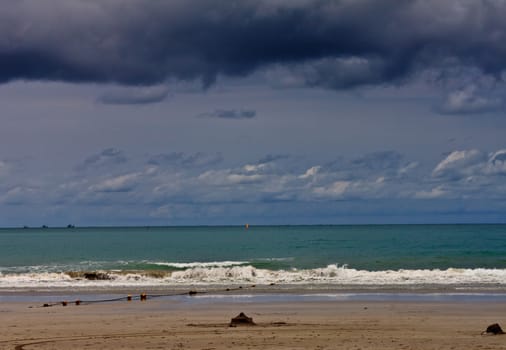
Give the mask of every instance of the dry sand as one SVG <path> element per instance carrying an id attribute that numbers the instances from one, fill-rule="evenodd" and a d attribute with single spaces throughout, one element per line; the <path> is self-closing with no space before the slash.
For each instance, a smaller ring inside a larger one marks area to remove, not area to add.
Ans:
<path id="1" fill-rule="evenodd" d="M 202 350 L 221 349 L 506 349 L 506 335 L 484 336 L 480 334 L 489 324 L 498 322 L 506 327 L 506 304 L 489 302 L 474 303 L 389 302 L 318 302 L 284 303 L 240 303 L 236 302 L 194 303 L 159 300 L 149 300 L 145 302 L 136 301 L 74 306 L 32 307 L 25 303 L 0 303 L 0 349 L 198 349 Z M 228 327 L 229 320 L 242 311 L 252 317 L 257 326 Z"/>

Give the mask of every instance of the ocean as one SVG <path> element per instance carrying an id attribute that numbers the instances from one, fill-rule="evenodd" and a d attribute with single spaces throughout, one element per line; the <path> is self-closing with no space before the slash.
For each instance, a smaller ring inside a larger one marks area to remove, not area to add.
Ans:
<path id="1" fill-rule="evenodd" d="M 259 226 L 252 225 L 247 228 L 242 226 L 156 227 L 12 228 L 0 229 L 0 292 L 64 290 L 71 291 L 151 288 L 161 290 L 247 285 L 262 285 L 285 290 L 386 290 L 406 291 L 435 290 L 445 291 L 468 290 L 506 291 L 506 225 L 443 225 Z"/>

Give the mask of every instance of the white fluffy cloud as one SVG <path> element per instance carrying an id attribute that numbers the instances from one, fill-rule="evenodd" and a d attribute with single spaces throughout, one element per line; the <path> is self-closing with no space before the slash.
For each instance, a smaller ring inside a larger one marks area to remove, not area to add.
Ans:
<path id="1" fill-rule="evenodd" d="M 479 200 L 504 198 L 506 187 L 503 180 L 506 173 L 506 150 L 502 149 L 488 154 L 477 149 L 452 151 L 437 164 L 432 171 L 420 166 L 419 162 L 405 159 L 399 154 L 388 152 L 374 153 L 355 158 L 341 158 L 337 161 L 316 165 L 307 160 L 287 156 L 279 157 L 271 156 L 256 162 L 248 162 L 232 167 L 224 167 L 215 162 L 204 168 L 184 167 L 166 167 L 152 166 L 149 154 L 141 167 L 142 159 L 130 163 L 131 157 L 124 165 L 138 170 L 114 174 L 104 173 L 107 168 L 95 167 L 88 171 L 89 176 L 84 179 L 79 176 L 79 172 L 52 181 L 52 176 L 43 176 L 37 185 L 16 183 L 15 178 L 9 178 L 13 184 L 0 189 L 0 204 L 4 209 L 21 204 L 26 205 L 43 205 L 61 211 L 73 206 L 83 206 L 101 216 L 106 211 L 114 214 L 114 209 L 132 215 L 143 215 L 146 220 L 190 220 L 193 215 L 205 221 L 227 216 L 232 211 L 238 216 L 251 211 L 261 215 L 275 215 L 261 208 L 277 208 L 285 213 L 315 207 L 304 215 L 318 208 L 333 207 L 337 203 L 359 204 L 368 202 L 367 208 L 381 202 L 406 201 Z"/>
<path id="2" fill-rule="evenodd" d="M 90 186 L 89 190 L 96 192 L 128 192 L 132 190 L 136 185 L 139 178 L 139 174 L 135 173 L 131 174 L 127 174 L 104 180 L 97 184 Z"/>
<path id="3" fill-rule="evenodd" d="M 478 150 L 462 150 L 452 152 L 436 166 L 432 172 L 432 179 L 441 185 L 429 191 L 424 190 L 417 193 L 417 198 L 440 197 L 483 198 L 495 198 L 503 196 L 506 192 L 506 187 L 504 184 L 504 175 L 506 175 L 506 150 L 500 150 L 487 154 Z"/>
<path id="4" fill-rule="evenodd" d="M 438 186 L 429 190 L 423 190 L 415 192 L 414 197 L 420 199 L 432 199 L 444 197 L 447 193 L 443 188 L 442 186 Z"/>
<path id="5" fill-rule="evenodd" d="M 484 167 L 484 173 L 492 175 L 506 175 L 506 150 L 503 149 L 496 152 L 490 154 L 488 161 Z"/>
<path id="6" fill-rule="evenodd" d="M 470 85 L 460 89 L 449 93 L 441 107 L 441 112 L 449 114 L 467 114 L 489 112 L 494 112 L 500 110 L 504 107 L 504 102 L 502 98 L 490 92 L 479 88 L 474 85 Z"/>
<path id="7" fill-rule="evenodd" d="M 28 203 L 40 200 L 37 196 L 41 194 L 41 190 L 35 187 L 27 186 L 16 186 L 9 189 L 0 197 L 2 202 L 9 205 L 15 205 L 28 204 Z"/>
<path id="8" fill-rule="evenodd" d="M 461 151 L 454 151 L 452 152 L 436 166 L 432 173 L 433 177 L 460 177 L 468 175 L 472 172 L 473 166 L 477 165 L 485 160 L 485 154 L 477 150 L 465 150 Z"/>

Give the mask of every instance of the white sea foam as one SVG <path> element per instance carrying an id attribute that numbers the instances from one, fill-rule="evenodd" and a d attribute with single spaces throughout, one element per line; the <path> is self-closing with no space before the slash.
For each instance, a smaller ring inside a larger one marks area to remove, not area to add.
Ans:
<path id="1" fill-rule="evenodd" d="M 232 266 L 245 265 L 249 263 L 248 261 L 226 261 L 204 262 L 191 262 L 187 263 L 167 262 L 151 262 L 147 261 L 145 262 L 154 265 L 172 267 L 181 269 L 194 268 L 203 268 L 224 267 L 228 267 Z"/>
<path id="2" fill-rule="evenodd" d="M 257 269 L 251 266 L 246 266 L 226 268 L 217 268 L 209 269 L 197 268 L 174 272 L 170 278 L 175 281 L 186 281 L 211 283 L 216 281 L 223 282 L 231 281 L 262 283 L 286 283 L 290 284 L 305 283 L 324 283 L 348 285 L 378 285 L 441 284 L 458 284 L 489 283 L 506 284 L 506 270 L 492 269 L 473 269 L 421 270 L 399 270 L 371 271 L 351 269 L 344 266 L 333 265 L 322 268 L 302 270 L 276 271 Z"/>
<path id="3" fill-rule="evenodd" d="M 431 285 L 474 285 L 481 286 L 485 285 L 506 288 L 506 269 L 460 269 L 452 268 L 444 270 L 437 269 L 368 271 L 349 268 L 345 266 L 330 265 L 322 268 L 298 270 L 280 270 L 276 271 L 256 268 L 250 265 L 224 266 L 216 267 L 191 267 L 181 271 L 175 271 L 166 275 L 154 276 L 144 272 L 121 273 L 116 271 L 106 271 L 108 279 L 91 280 L 81 277 L 71 277 L 67 274 L 51 272 L 29 273 L 0 273 L 0 288 L 22 288 L 81 287 L 110 287 L 155 286 L 226 285 L 246 283 L 259 284 L 276 284 L 305 285 L 366 286 L 396 286 L 403 287 Z"/>

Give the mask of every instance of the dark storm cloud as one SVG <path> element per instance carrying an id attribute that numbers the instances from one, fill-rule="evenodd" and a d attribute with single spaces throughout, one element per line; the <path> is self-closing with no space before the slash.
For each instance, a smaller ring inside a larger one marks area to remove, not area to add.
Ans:
<path id="1" fill-rule="evenodd" d="M 196 117 L 203 118 L 210 118 L 231 119 L 251 119 L 256 117 L 256 111 L 247 109 L 242 110 L 228 109 L 219 109 L 209 113 L 200 114 Z"/>
<path id="2" fill-rule="evenodd" d="M 376 152 L 365 155 L 352 160 L 351 163 L 353 168 L 364 168 L 377 171 L 382 170 L 390 169 L 399 167 L 403 159 L 403 156 L 397 152 L 393 151 L 379 151 L 381 152 Z"/>
<path id="3" fill-rule="evenodd" d="M 380 1 L 370 0 L 232 1 L 216 0 L 212 1 L 184 0 L 167 1 L 107 0 L 41 0 L 4 2 L 0 11 L 0 81 L 6 82 L 14 79 L 67 81 L 74 82 L 113 82 L 129 85 L 151 85 L 171 79 L 187 80 L 200 79 L 204 85 L 211 85 L 218 75 L 243 76 L 261 68 L 277 66 L 287 67 L 301 77 L 303 85 L 338 89 L 371 84 L 397 83 L 408 79 L 412 74 L 428 68 L 441 68 L 459 65 L 474 67 L 486 74 L 500 76 L 506 64 L 506 22 L 502 19 L 506 9 L 506 2 L 498 0 L 432 0 Z"/>
<path id="4" fill-rule="evenodd" d="M 394 151 L 380 151 L 367 154 L 356 158 L 348 159 L 341 157 L 322 166 L 322 171 L 327 172 L 331 172 L 337 175 L 342 179 L 367 178 L 382 176 L 390 178 L 400 179 L 413 170 L 418 167 L 417 163 L 405 159 L 403 155 Z"/>
<path id="5" fill-rule="evenodd" d="M 287 154 L 267 154 L 267 155 L 258 160 L 257 164 L 262 164 L 269 163 L 273 162 L 290 158 L 291 156 Z"/>
<path id="6" fill-rule="evenodd" d="M 147 87 L 119 88 L 107 92 L 100 97 L 99 97 L 98 101 L 104 104 L 133 105 L 137 104 L 141 105 L 161 102 L 167 98 L 169 91 L 166 86 L 149 86 Z"/>
<path id="7" fill-rule="evenodd" d="M 182 152 L 172 152 L 168 153 L 160 154 L 153 156 L 148 160 L 148 164 L 160 166 L 192 167 L 212 166 L 220 163 L 223 161 L 223 157 L 221 153 L 209 154 L 201 152 L 193 153 L 189 154 Z"/>
<path id="8" fill-rule="evenodd" d="M 92 168 L 107 166 L 124 163 L 127 161 L 127 158 L 123 151 L 119 150 L 115 148 L 107 148 L 96 154 L 94 154 L 86 158 L 82 163 L 77 166 L 77 170 L 84 170 Z"/>

